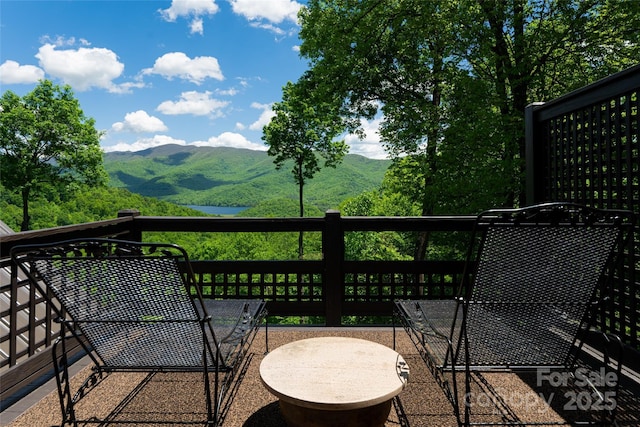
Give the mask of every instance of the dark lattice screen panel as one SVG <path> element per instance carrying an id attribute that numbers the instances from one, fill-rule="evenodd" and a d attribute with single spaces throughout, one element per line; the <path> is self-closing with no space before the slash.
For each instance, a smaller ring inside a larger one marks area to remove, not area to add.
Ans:
<path id="1" fill-rule="evenodd" d="M 599 208 L 629 209 L 640 217 L 640 64 L 548 103 L 527 107 L 527 204 L 545 201 L 571 201 Z M 625 249 L 625 266 L 619 271 L 617 285 L 613 290 L 609 306 L 603 308 L 600 327 L 622 337 L 628 343 L 640 348 L 640 230 L 637 223 L 633 241 Z"/>

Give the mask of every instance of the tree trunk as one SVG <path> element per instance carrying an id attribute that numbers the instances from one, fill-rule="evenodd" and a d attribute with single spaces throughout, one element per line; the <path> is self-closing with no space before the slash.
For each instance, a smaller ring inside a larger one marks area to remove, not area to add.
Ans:
<path id="1" fill-rule="evenodd" d="M 298 171 L 299 197 L 299 216 L 302 218 L 304 215 L 303 190 L 304 184 L 304 179 L 302 169 L 302 165 L 300 162 Z M 300 231 L 298 238 L 298 259 L 302 260 L 304 255 L 303 248 L 303 231 Z"/>
<path id="2" fill-rule="evenodd" d="M 30 189 L 26 186 L 22 191 L 23 218 L 21 226 L 21 231 L 28 231 L 30 228 L 29 204 L 29 197 Z"/>
<path id="3" fill-rule="evenodd" d="M 443 56 L 437 53 L 442 52 L 442 48 L 437 46 L 432 46 L 434 53 L 434 62 L 432 72 L 433 89 L 431 102 L 435 117 L 433 121 L 437 125 L 429 127 L 427 131 L 427 146 L 425 156 L 425 166 L 426 170 L 424 184 L 424 194 L 422 202 L 422 215 L 425 216 L 434 214 L 434 200 L 433 196 L 429 196 L 429 188 L 433 186 L 433 177 L 437 170 L 437 144 L 440 138 L 440 107 L 442 96 L 442 87 L 444 79 L 444 63 Z M 423 231 L 418 233 L 414 255 L 414 259 L 417 261 L 425 260 L 430 236 L 428 231 Z M 425 279 L 424 274 L 420 274 L 418 278 L 419 285 L 416 293 L 423 296 Z"/>
<path id="4" fill-rule="evenodd" d="M 508 85 L 513 85 L 513 81 L 516 77 L 514 72 L 515 68 L 511 62 L 509 53 L 507 37 L 505 33 L 505 15 L 504 10 L 507 6 L 500 2 L 480 2 L 485 14 L 489 26 L 492 30 L 495 44 L 493 48 L 495 72 L 495 82 L 496 90 L 499 100 L 499 109 L 505 123 L 511 124 L 510 118 L 513 113 L 513 104 L 510 103 Z M 502 154 L 505 167 L 510 176 L 514 176 L 513 166 L 517 149 L 514 143 L 506 143 L 503 154 Z M 504 200 L 505 206 L 514 206 L 515 194 L 513 188 L 509 186 L 504 193 Z"/>
<path id="5" fill-rule="evenodd" d="M 509 79 L 512 81 L 513 105 L 513 109 L 515 113 L 521 120 L 519 121 L 520 127 L 517 131 L 518 138 L 515 142 L 517 144 L 518 162 L 515 166 L 516 174 L 518 181 L 519 194 L 514 196 L 514 203 L 518 202 L 520 206 L 526 205 L 526 194 L 521 178 L 524 175 L 526 152 L 524 132 L 524 112 L 527 105 L 527 96 L 531 69 L 533 65 L 529 59 L 529 53 L 526 48 L 524 32 L 525 28 L 524 9 L 524 0 L 518 0 L 514 2 L 514 17 L 513 21 L 514 31 L 514 65 L 512 75 Z"/>
<path id="6" fill-rule="evenodd" d="M 432 123 L 437 123 L 436 127 L 431 125 L 427 131 L 427 145 L 425 159 L 425 166 L 426 170 L 424 184 L 424 194 L 422 202 L 422 216 L 432 215 L 434 211 L 434 206 L 433 197 L 428 197 L 429 189 L 433 184 L 433 177 L 437 170 L 437 165 L 436 161 L 437 153 L 437 143 L 440 137 L 440 107 L 442 96 L 442 88 L 444 77 L 444 63 L 443 56 L 437 53 L 443 50 L 440 46 L 432 46 L 434 53 L 432 75 L 433 86 L 431 103 L 433 108 L 435 118 Z M 414 260 L 419 261 L 425 259 L 429 238 L 429 233 L 426 231 L 418 233 L 414 254 Z"/>

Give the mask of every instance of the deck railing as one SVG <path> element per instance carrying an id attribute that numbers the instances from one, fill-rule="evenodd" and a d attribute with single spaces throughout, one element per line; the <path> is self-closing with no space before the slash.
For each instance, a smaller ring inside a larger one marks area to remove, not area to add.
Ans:
<path id="1" fill-rule="evenodd" d="M 21 244 L 40 243 L 84 237 L 113 237 L 140 241 L 150 232 L 244 233 L 248 232 L 273 233 L 305 231 L 322 235 L 322 260 L 243 261 L 215 260 L 194 260 L 193 265 L 197 279 L 205 296 L 213 298 L 259 297 L 266 300 L 270 316 L 315 316 L 329 326 L 358 323 L 364 316 L 382 322 L 391 317 L 393 299 L 420 296 L 434 298 L 452 295 L 460 282 L 463 266 L 463 260 L 431 261 L 347 261 L 344 256 L 345 236 L 350 232 L 427 231 L 431 233 L 452 232 L 470 232 L 474 217 L 466 216 L 401 217 L 342 217 L 339 212 L 330 211 L 320 218 L 279 218 L 147 217 L 128 210 L 114 220 L 3 236 L 1 242 L 3 279 L 0 285 L 2 329 L 0 334 L 2 381 L 2 395 L 9 394 L 30 378 L 24 373 L 49 368 L 49 357 L 32 357 L 49 345 L 59 332 L 52 310 L 46 306 L 44 297 L 19 276 L 7 257 L 12 247 Z M 12 369 L 18 363 L 20 370 Z"/>

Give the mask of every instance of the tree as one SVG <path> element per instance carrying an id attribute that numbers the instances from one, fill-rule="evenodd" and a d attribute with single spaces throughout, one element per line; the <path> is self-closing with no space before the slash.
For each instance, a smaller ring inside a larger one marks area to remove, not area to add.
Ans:
<path id="1" fill-rule="evenodd" d="M 404 185 L 397 190 L 413 195 L 423 214 L 467 212 L 477 207 L 512 206 L 522 203 L 524 154 L 524 109 L 529 102 L 547 100 L 629 66 L 637 60 L 640 50 L 640 2 L 617 0 L 334 0 L 310 0 L 301 13 L 301 54 L 309 59 L 314 78 L 324 81 L 323 93 L 343 99 L 341 113 L 351 118 L 361 117 L 370 119 L 379 113 L 381 118 L 380 135 L 385 148 L 395 161 L 393 172 Z M 425 254 L 426 235 L 420 235 L 416 243 L 415 255 L 418 260 Z"/>
<path id="2" fill-rule="evenodd" d="M 21 194 L 23 215 L 21 230 L 25 231 L 30 229 L 29 200 L 36 192 L 50 185 L 59 189 L 68 188 L 73 182 L 80 182 L 92 185 L 104 185 L 107 177 L 102 164 L 102 151 L 99 144 L 101 133 L 96 129 L 94 120 L 85 116 L 69 85 L 61 87 L 48 80 L 43 80 L 34 89 L 22 98 L 10 91 L 6 91 L 0 99 L 0 161 L 2 165 L 1 183 L 6 189 Z"/>
<path id="3" fill-rule="evenodd" d="M 461 73 L 459 68 L 460 58 L 456 51 L 456 2 L 449 0 L 420 0 L 386 1 L 376 0 L 329 2 L 311 0 L 301 14 L 301 54 L 310 59 L 313 73 L 334 84 L 329 92 L 345 99 L 342 113 L 351 117 L 373 118 L 378 112 L 382 118 L 380 129 L 381 140 L 396 165 L 390 172 L 405 175 L 397 180 L 403 184 L 397 190 L 411 195 L 421 215 L 429 215 L 436 212 L 439 195 L 434 179 L 439 169 L 440 148 L 447 125 L 446 97 L 455 75 Z M 416 259 L 422 259 L 426 251 L 428 233 L 421 233 L 416 242 L 414 253 Z"/>
<path id="4" fill-rule="evenodd" d="M 293 161 L 292 173 L 299 190 L 299 200 L 300 218 L 304 215 L 303 191 L 305 182 L 310 179 L 323 167 L 336 167 L 342 160 L 347 152 L 348 148 L 344 141 L 335 139 L 343 130 L 345 125 L 339 118 L 336 105 L 330 102 L 314 100 L 311 95 L 313 86 L 317 84 L 307 72 L 296 84 L 289 82 L 283 88 L 283 94 L 282 101 L 274 104 L 273 109 L 275 115 L 264 129 L 263 139 L 269 147 L 268 154 L 275 157 L 274 162 L 277 169 L 281 168 L 289 161 Z M 303 236 L 302 231 L 299 236 L 299 258 L 303 257 Z M 320 157 L 324 158 L 324 164 L 322 164 Z"/>
<path id="5" fill-rule="evenodd" d="M 445 125 L 442 103 L 449 75 L 457 71 L 453 49 L 454 29 L 450 15 L 455 2 L 448 0 L 363 1 L 327 2 L 311 0 L 307 8 L 301 11 L 301 54 L 309 58 L 315 74 L 333 85 L 327 92 L 343 98 L 344 104 L 341 113 L 352 119 L 363 117 L 369 119 L 382 112 L 383 121 L 379 131 L 386 150 L 397 162 L 409 156 L 419 167 L 413 169 L 413 189 L 404 188 L 419 197 L 414 199 L 422 215 L 434 214 L 436 199 L 430 195 L 434 174 L 438 167 L 438 149 Z M 429 235 L 421 232 L 416 241 L 414 255 L 416 259 L 424 259 Z"/>
<path id="6" fill-rule="evenodd" d="M 469 75 L 492 88 L 489 105 L 497 110 L 495 134 L 499 133 L 498 143 L 502 145 L 501 161 L 510 174 L 510 182 L 505 184 L 504 205 L 513 205 L 524 202 L 523 182 L 525 149 L 524 128 L 524 109 L 530 102 L 547 101 L 635 64 L 640 53 L 640 2 L 621 0 L 461 0 L 459 4 L 457 42 L 459 55 L 470 68 Z"/>

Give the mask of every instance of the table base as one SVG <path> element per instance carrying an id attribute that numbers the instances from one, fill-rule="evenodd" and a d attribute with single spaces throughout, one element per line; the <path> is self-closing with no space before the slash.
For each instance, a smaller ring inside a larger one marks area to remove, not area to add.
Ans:
<path id="1" fill-rule="evenodd" d="M 281 412 L 289 427 L 383 427 L 388 418 L 391 408 L 391 400 L 373 406 L 362 408 L 346 410 L 322 410 L 303 407 L 279 400 Z"/>

